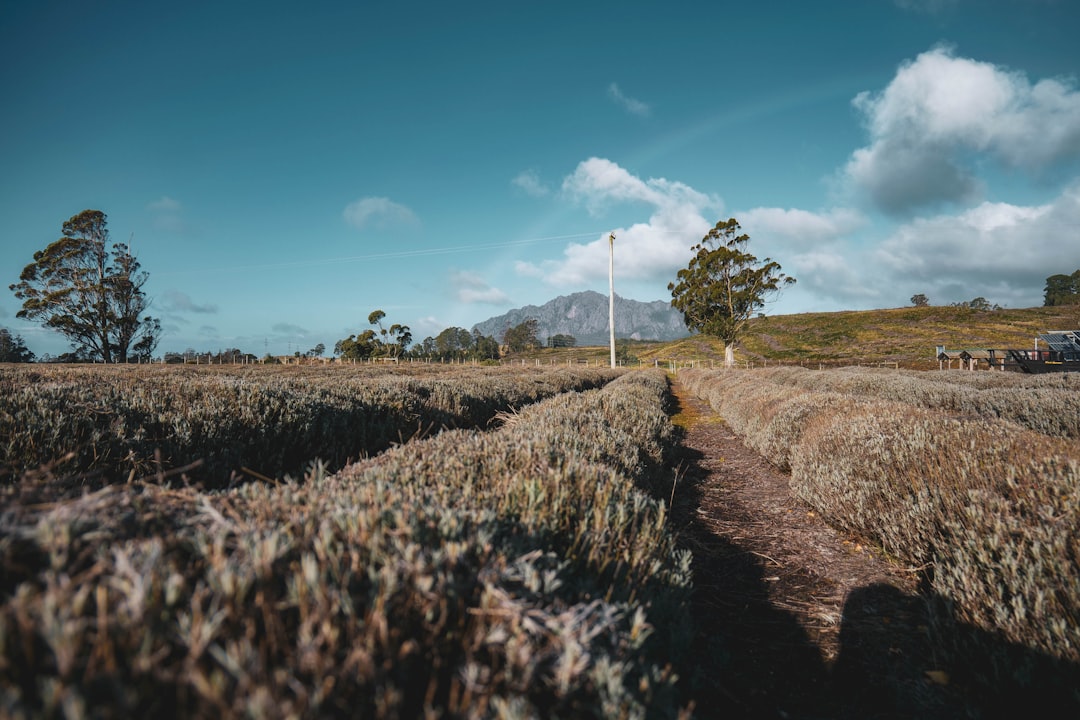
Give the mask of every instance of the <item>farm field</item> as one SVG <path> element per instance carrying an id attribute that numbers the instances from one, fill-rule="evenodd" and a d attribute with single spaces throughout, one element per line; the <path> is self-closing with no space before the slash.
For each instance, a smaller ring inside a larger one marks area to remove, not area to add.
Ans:
<path id="1" fill-rule="evenodd" d="M 501 412 L 563 392 L 598 387 L 615 376 L 610 370 L 593 368 L 486 368 L 428 364 L 405 364 L 390 367 L 360 366 L 20 366 L 0 366 L 0 465 L 16 476 L 56 461 L 62 474 L 106 483 L 154 475 L 170 477 L 183 467 L 190 478 L 210 487 L 222 487 L 245 476 L 271 478 L 302 474 L 309 462 L 317 458 L 334 470 L 349 461 L 382 451 L 394 443 L 449 428 L 481 427 Z"/>
<path id="2" fill-rule="evenodd" d="M 708 490 L 682 475 L 681 427 L 673 423 L 670 379 L 658 370 L 415 365 L 411 367 L 166 368 L 0 367 L 3 474 L 0 484 L 0 716 L 368 717 L 463 716 L 712 717 L 708 687 L 740 677 L 734 651 L 694 597 L 696 584 L 720 595 L 742 591 L 737 577 L 695 577 L 710 549 L 693 542 L 684 518 L 726 512 L 723 505 L 688 507 L 707 494 L 723 497 L 727 459 L 716 454 Z M 983 373 L 778 369 L 741 371 L 681 370 L 678 384 L 710 405 L 715 417 L 788 478 L 796 499 L 841 532 L 875 547 L 893 572 L 918 577 L 931 626 L 921 630 L 970 715 L 991 717 L 1003 702 L 1080 707 L 1080 446 L 1076 379 Z M 907 716 L 884 701 L 883 716 Z"/>
<path id="3" fill-rule="evenodd" d="M 1080 448 L 1074 427 L 1080 418 L 1080 389 L 1067 374 L 1034 378 L 1004 373 L 929 372 L 921 373 L 853 368 L 824 371 L 780 368 L 743 371 L 680 371 L 679 381 L 708 403 L 745 442 L 775 466 L 790 473 L 791 492 L 834 527 L 879 546 L 888 558 L 920 576 L 934 648 L 956 682 L 986 703 L 981 709 L 1009 707 L 1017 713 L 1039 707 L 1080 707 Z"/>
<path id="4" fill-rule="evenodd" d="M 313 462 L 304 475 L 274 482 L 258 479 L 205 490 L 178 477 L 89 482 L 34 470 L 4 484 L 0 532 L 0 688 L 5 716 L 412 717 L 424 714 L 486 715 L 636 716 L 653 707 L 674 714 L 689 701 L 676 688 L 675 664 L 685 643 L 689 556 L 674 545 L 663 505 L 642 491 L 661 476 L 675 433 L 663 409 L 668 386 L 663 373 L 573 371 L 564 386 L 544 399 L 520 392 L 497 413 L 499 421 L 410 440 L 332 472 Z M 503 383 L 548 386 L 555 378 L 520 370 L 439 373 L 451 397 L 489 381 L 486 398 L 501 396 Z M 209 379 L 234 388 L 233 376 Z M 429 386 L 409 377 L 417 394 Z M 308 391 L 317 395 L 326 390 L 317 382 Z"/>

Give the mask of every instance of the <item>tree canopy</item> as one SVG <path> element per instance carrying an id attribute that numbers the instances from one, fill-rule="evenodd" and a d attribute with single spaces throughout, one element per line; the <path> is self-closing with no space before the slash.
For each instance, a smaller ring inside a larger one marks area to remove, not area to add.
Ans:
<path id="1" fill-rule="evenodd" d="M 730 366 L 734 361 L 734 345 L 752 316 L 765 305 L 766 299 L 786 285 L 794 284 L 797 280 L 782 273 L 780 265 L 769 258 L 759 259 L 745 250 L 750 240 L 735 218 L 717 223 L 693 249 L 695 253 L 687 268 L 678 271 L 677 282 L 669 283 L 668 288 L 672 295 L 672 306 L 682 312 L 688 329 L 719 338 L 725 345 L 725 359 Z"/>
<path id="2" fill-rule="evenodd" d="M 33 261 L 25 267 L 20 275 L 20 282 L 9 286 L 23 305 L 16 317 L 31 319 L 59 332 L 71 342 L 74 356 L 107 362 L 127 362 L 133 355 L 148 360 L 156 348 L 161 332 L 160 321 L 145 314 L 151 303 L 142 290 L 149 277 L 124 243 L 109 245 L 106 214 L 97 210 L 86 210 L 62 223 L 62 237 L 34 254 Z"/>
<path id="3" fill-rule="evenodd" d="M 503 336 L 503 344 L 507 346 L 511 352 L 518 352 L 537 347 L 539 343 L 537 338 L 538 328 L 538 320 L 534 318 L 529 318 L 521 323 L 506 330 Z"/>
<path id="4" fill-rule="evenodd" d="M 1044 293 L 1044 306 L 1055 306 L 1080 303 L 1080 268 L 1070 275 L 1056 274 L 1047 278 Z"/>
<path id="5" fill-rule="evenodd" d="M 35 355 L 26 347 L 22 338 L 18 335 L 14 335 L 6 328 L 0 327 L 0 362 L 5 363 L 27 363 L 35 361 Z"/>
<path id="6" fill-rule="evenodd" d="M 334 354 L 346 359 L 360 360 L 376 357 L 391 357 L 396 359 L 405 353 L 412 341 L 411 331 L 408 326 L 394 323 L 388 328 L 383 328 L 382 321 L 387 317 L 383 310 L 375 310 L 368 315 L 368 323 L 378 328 L 378 332 L 369 329 L 338 341 L 334 348 Z"/>

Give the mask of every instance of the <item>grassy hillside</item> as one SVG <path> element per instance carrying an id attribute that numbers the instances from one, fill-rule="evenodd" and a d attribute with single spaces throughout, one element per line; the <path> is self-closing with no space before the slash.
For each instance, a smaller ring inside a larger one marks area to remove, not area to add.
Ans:
<path id="1" fill-rule="evenodd" d="M 948 306 L 912 307 L 890 309 L 785 315 L 755 318 L 739 344 L 736 357 L 740 362 L 827 363 L 897 363 L 902 366 L 920 368 L 936 367 L 935 347 L 942 344 L 951 351 L 972 348 L 1031 348 L 1037 334 L 1050 330 L 1080 329 L 1080 305 L 980 311 Z M 723 347 L 714 340 L 700 335 L 676 341 L 666 342 L 618 341 L 628 354 L 644 362 L 699 359 L 723 361 Z M 601 363 L 608 357 L 607 348 L 589 347 L 532 352 L 526 357 L 547 362 L 576 358 Z"/>
<path id="2" fill-rule="evenodd" d="M 981 311 L 947 306 L 913 307 L 881 310 L 799 314 L 755 319 L 741 344 L 742 358 L 752 360 L 766 359 L 788 361 L 840 361 L 899 362 L 902 366 L 935 363 L 935 346 L 943 345 L 950 350 L 973 348 L 1032 348 L 1037 334 L 1050 330 L 1080 329 L 1080 305 L 1060 307 L 1043 307 Z"/>

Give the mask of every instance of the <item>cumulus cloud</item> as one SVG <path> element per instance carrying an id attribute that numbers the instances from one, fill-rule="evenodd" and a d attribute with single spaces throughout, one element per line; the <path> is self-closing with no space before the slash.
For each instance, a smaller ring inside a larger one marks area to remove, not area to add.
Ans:
<path id="1" fill-rule="evenodd" d="M 751 238 L 751 253 L 760 258 L 768 257 L 781 263 L 784 273 L 797 278 L 798 283 L 791 292 L 812 302 L 827 299 L 843 306 L 864 305 L 879 296 L 876 285 L 868 280 L 862 268 L 864 255 L 852 238 L 852 234 L 868 226 L 868 220 L 857 211 L 846 208 L 836 208 L 820 212 L 791 208 L 760 207 L 738 213 L 737 218 L 742 228 Z"/>
<path id="2" fill-rule="evenodd" d="M 644 117 L 648 116 L 651 112 L 650 106 L 646 103 L 634 98 L 628 96 L 623 93 L 617 84 L 613 82 L 608 87 L 608 97 L 628 112 L 632 114 Z"/>
<path id="3" fill-rule="evenodd" d="M 1080 246 L 1075 241 L 1075 230 L 1080 224 L 1080 185 L 1075 185 L 1046 205 L 1028 206 L 985 202 L 960 214 L 917 219 L 900 227 L 879 246 L 876 259 L 887 273 L 900 281 L 916 282 L 925 285 L 927 294 L 961 294 L 944 300 L 956 301 L 981 296 L 1002 304 L 1028 306 L 1041 304 L 1041 293 L 1047 276 L 1071 272 L 1080 266 Z"/>
<path id="4" fill-rule="evenodd" d="M 214 314 L 218 312 L 218 306 L 214 304 L 199 304 L 194 302 L 188 294 L 179 291 L 171 290 L 165 293 L 163 297 L 163 309 L 168 312 L 188 312 L 202 314 Z"/>
<path id="5" fill-rule="evenodd" d="M 844 208 L 838 208 L 819 213 L 794 208 L 790 209 L 759 207 L 740 213 L 739 220 L 741 226 L 753 239 L 762 234 L 780 239 L 792 241 L 796 244 L 815 244 L 845 236 L 865 225 L 867 220 L 857 211 Z"/>
<path id="6" fill-rule="evenodd" d="M 455 296 L 458 301 L 471 304 L 478 303 L 497 305 L 509 305 L 509 297 L 501 290 L 491 286 L 477 273 L 466 271 L 458 271 L 451 274 L 451 283 L 455 291 Z"/>
<path id="7" fill-rule="evenodd" d="M 351 203 L 343 210 L 343 216 L 347 223 L 358 229 L 373 227 L 380 229 L 385 229 L 396 226 L 416 226 L 420 224 L 419 218 L 407 207 L 384 197 L 365 197 Z"/>
<path id="8" fill-rule="evenodd" d="M 542 197 L 550 194 L 550 188 L 541 181 L 537 172 L 533 170 L 527 170 L 520 173 L 511 180 L 511 184 L 517 187 L 532 197 Z"/>
<path id="9" fill-rule="evenodd" d="M 860 93 L 852 103 L 864 115 L 870 135 L 870 144 L 855 151 L 844 169 L 845 176 L 883 211 L 895 214 L 951 202 L 970 204 L 978 201 L 982 187 L 974 174 L 972 158 L 989 157 L 1006 166 L 1036 173 L 1053 165 L 1080 157 L 1080 92 L 1066 80 L 1044 79 L 1033 84 L 1022 74 L 985 62 L 956 56 L 950 48 L 937 47 L 902 65 L 889 85 L 881 93 Z"/>
<path id="10" fill-rule="evenodd" d="M 688 261 L 690 247 L 701 239 L 714 222 L 705 218 L 706 211 L 710 217 L 721 208 L 720 200 L 682 183 L 659 179 L 642 180 L 610 160 L 594 157 L 582 162 L 562 183 L 562 193 L 565 199 L 583 204 L 594 214 L 611 204 L 625 201 L 650 206 L 649 221 L 613 229 L 616 235 L 616 267 L 620 278 L 666 280 Z M 566 247 L 561 259 L 537 264 L 518 262 L 515 269 L 522 275 L 541 278 L 550 284 L 561 286 L 579 286 L 595 279 L 608 277 L 608 234 L 604 233 L 587 244 L 573 243 Z"/>
<path id="11" fill-rule="evenodd" d="M 866 272 L 861 253 L 843 245 L 835 245 L 796 254 L 783 262 L 784 272 L 798 279 L 794 291 L 818 301 L 825 299 L 837 301 L 843 307 L 864 307 L 878 303 L 882 296 L 882 285 L 880 278 Z"/>

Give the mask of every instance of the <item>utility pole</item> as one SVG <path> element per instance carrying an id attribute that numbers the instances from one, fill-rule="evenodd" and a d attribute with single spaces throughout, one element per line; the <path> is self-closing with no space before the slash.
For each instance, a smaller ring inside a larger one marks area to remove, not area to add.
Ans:
<path id="1" fill-rule="evenodd" d="M 614 295 L 613 272 L 613 246 L 615 238 L 615 233 L 611 232 L 609 236 L 609 327 L 610 349 L 610 365 L 613 370 L 616 366 L 615 335 L 614 320 Z"/>

